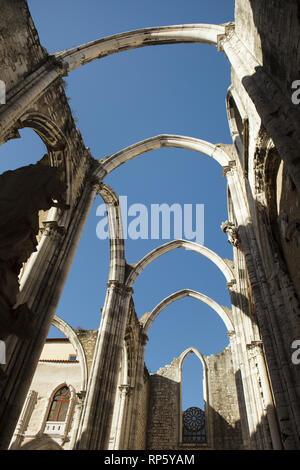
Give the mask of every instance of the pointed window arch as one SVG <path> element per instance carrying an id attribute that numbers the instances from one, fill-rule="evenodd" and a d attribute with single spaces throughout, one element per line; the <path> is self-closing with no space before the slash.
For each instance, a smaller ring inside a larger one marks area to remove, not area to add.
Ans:
<path id="1" fill-rule="evenodd" d="M 67 413 L 69 406 L 71 395 L 71 390 L 66 386 L 64 386 L 57 390 L 52 399 L 52 400 L 47 420 L 47 422 L 64 422 L 66 419 Z"/>
<path id="2" fill-rule="evenodd" d="M 182 408 L 182 374 L 183 364 L 186 358 L 193 352 L 201 361 L 203 368 L 203 387 L 204 409 L 197 407 L 190 407 L 186 410 L 181 412 L 180 433 L 180 440 L 183 444 L 187 444 L 191 443 L 196 444 L 207 444 L 209 435 L 208 424 L 208 417 L 207 415 L 209 407 L 208 400 L 208 392 L 207 388 L 208 384 L 207 379 L 207 366 L 203 356 L 195 347 L 190 347 L 181 354 L 179 358 L 179 368 L 181 388 L 181 395 L 180 402 Z"/>

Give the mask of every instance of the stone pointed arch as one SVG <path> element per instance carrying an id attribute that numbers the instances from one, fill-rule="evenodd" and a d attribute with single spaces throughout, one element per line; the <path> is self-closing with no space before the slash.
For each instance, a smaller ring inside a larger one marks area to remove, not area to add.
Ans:
<path id="1" fill-rule="evenodd" d="M 204 357 L 198 349 L 194 347 L 190 347 L 183 351 L 179 357 L 178 364 L 178 371 L 180 386 L 180 403 L 182 408 L 183 391 L 182 393 L 182 373 L 183 363 L 186 358 L 192 353 L 196 355 L 201 362 L 203 367 L 203 389 L 204 409 L 206 417 L 206 433 L 209 442 L 211 440 L 210 431 L 210 417 L 209 419 L 210 411 L 209 401 L 208 378 L 208 368 Z M 181 418 L 179 427 L 180 429 L 180 438 L 182 435 L 182 420 Z"/>
<path id="2" fill-rule="evenodd" d="M 143 328 L 146 335 L 148 335 L 149 330 L 153 322 L 164 309 L 173 302 L 185 297 L 191 297 L 205 303 L 213 309 L 220 317 L 223 321 L 228 331 L 230 332 L 234 331 L 232 321 L 228 313 L 225 309 L 212 299 L 201 293 L 190 289 L 183 289 L 172 294 L 166 298 L 161 301 L 153 310 L 144 316 L 142 322 L 144 326 Z"/>
<path id="3" fill-rule="evenodd" d="M 101 180 L 122 164 L 136 157 L 151 151 L 164 147 L 182 148 L 195 151 L 206 155 L 217 161 L 224 169 L 228 167 L 232 164 L 228 155 L 219 144 L 215 144 L 196 138 L 186 136 L 166 134 L 161 134 L 136 143 L 120 151 L 101 160 L 95 171 L 95 176 Z"/>
<path id="4" fill-rule="evenodd" d="M 207 369 L 207 365 L 204 357 L 198 349 L 194 347 L 190 347 L 183 351 L 179 357 L 179 363 L 180 377 L 182 377 L 182 366 L 184 361 L 188 356 L 189 354 L 194 353 L 200 360 L 203 366 L 203 368 L 206 373 Z"/>
<path id="5" fill-rule="evenodd" d="M 213 45 L 216 46 L 218 41 L 218 36 L 225 34 L 225 25 L 203 24 L 184 24 L 182 25 L 175 25 L 145 28 L 122 33 L 96 40 L 71 49 L 56 53 L 54 57 L 59 58 L 63 63 L 67 72 L 77 69 L 81 66 L 98 59 L 123 51 L 148 46 L 167 44 L 196 43 Z"/>
<path id="6" fill-rule="evenodd" d="M 122 283 L 124 280 L 126 263 L 125 258 L 125 253 L 123 229 L 120 204 L 118 196 L 110 186 L 101 182 L 98 187 L 98 193 L 102 198 L 106 205 L 109 232 L 110 246 L 110 256 L 109 279 L 111 281 L 118 281 Z"/>
<path id="7" fill-rule="evenodd" d="M 76 334 L 72 327 L 66 322 L 61 318 L 59 316 L 55 315 L 52 321 L 52 325 L 60 331 L 67 337 L 74 348 L 76 350 L 79 357 L 79 362 L 81 369 L 81 390 L 84 391 L 87 389 L 88 373 L 87 362 L 83 347 Z"/>
<path id="8" fill-rule="evenodd" d="M 126 284 L 128 287 L 132 287 L 139 274 L 154 260 L 164 254 L 178 248 L 185 248 L 183 249 L 194 251 L 204 256 L 212 261 L 221 271 L 226 279 L 228 284 L 233 284 L 236 282 L 234 273 L 223 258 L 222 258 L 214 252 L 206 247 L 197 243 L 181 239 L 173 240 L 154 249 L 134 265 L 131 265 L 131 270 L 126 280 Z"/>

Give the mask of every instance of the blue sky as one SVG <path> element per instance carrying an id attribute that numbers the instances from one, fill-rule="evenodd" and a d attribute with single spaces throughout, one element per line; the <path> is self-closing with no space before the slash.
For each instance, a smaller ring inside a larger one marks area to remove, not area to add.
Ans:
<path id="1" fill-rule="evenodd" d="M 226 114 L 225 102 L 226 92 L 230 84 L 230 68 L 227 58 L 211 46 L 186 44 L 148 47 L 120 53 L 92 63 L 73 72 L 68 76 L 66 93 L 86 144 L 95 158 L 102 158 L 138 141 L 163 133 L 177 134 L 195 137 L 215 143 L 231 143 Z M 51 53 L 73 47 L 101 37 L 144 27 L 189 23 L 224 23 L 233 20 L 234 0 L 228 0 L 180 0 L 53 0 L 49 2 L 29 0 L 28 4 L 42 44 Z M 220 228 L 221 222 L 227 219 L 226 181 L 222 176 L 221 168 L 214 160 L 195 152 L 179 149 L 160 149 L 130 161 L 116 170 L 105 180 L 118 194 L 127 196 L 128 204 L 139 203 L 149 205 L 157 203 L 204 204 L 204 245 L 226 258 L 232 258 L 232 250 Z M 225 326 L 215 312 L 197 300 L 186 298 L 174 303 L 164 310 L 150 329 L 145 362 L 152 373 L 169 362 L 190 346 L 194 346 L 206 355 L 218 353 L 228 344 Z M 104 303 L 108 273 L 109 241 L 96 238 L 96 226 L 100 219 L 96 214 L 96 208 L 103 202 L 99 195 L 95 200 L 56 313 L 74 327 L 97 329 L 100 321 L 100 310 Z M 231 306 L 224 276 L 211 262 L 193 252 L 179 249 L 158 258 L 140 275 L 134 286 L 134 300 L 138 317 L 152 310 L 158 302 L 177 290 L 188 288 L 199 291 L 213 298 L 222 305 Z M 46 150 L 32 130 L 24 129 L 21 133 L 22 139 L 9 142 L 0 149 L 2 171 L 37 161 Z M 191 355 L 184 362 L 184 408 L 198 405 L 202 384 L 200 361 Z M 133 264 L 151 250 L 167 240 L 126 240 L 126 259 Z"/>

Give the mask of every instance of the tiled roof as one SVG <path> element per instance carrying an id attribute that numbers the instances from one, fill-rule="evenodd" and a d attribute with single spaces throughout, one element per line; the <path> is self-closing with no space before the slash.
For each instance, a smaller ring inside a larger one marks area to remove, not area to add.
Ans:
<path id="1" fill-rule="evenodd" d="M 40 359 L 39 362 L 47 362 L 64 363 L 79 363 L 79 361 L 77 360 L 71 360 L 55 359 Z"/>

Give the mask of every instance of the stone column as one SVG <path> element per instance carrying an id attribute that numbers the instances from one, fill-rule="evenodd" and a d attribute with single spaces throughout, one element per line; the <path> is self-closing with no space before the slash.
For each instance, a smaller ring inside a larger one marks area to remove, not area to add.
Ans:
<path id="1" fill-rule="evenodd" d="M 264 408 L 268 421 L 272 444 L 274 450 L 282 450 L 283 448 L 279 430 L 278 422 L 275 410 L 274 403 L 271 390 L 266 366 L 264 356 L 263 349 L 263 345 L 262 341 L 253 341 L 251 345 L 249 345 L 252 351 L 252 355 L 254 355 L 256 359 L 257 363 L 258 371 L 263 397 Z"/>
<path id="2" fill-rule="evenodd" d="M 240 360 L 239 356 L 238 351 L 237 337 L 235 331 L 229 331 L 227 334 L 230 342 L 231 352 L 232 356 L 233 370 L 235 376 L 235 380 L 238 400 L 241 425 L 242 434 L 244 450 L 249 448 L 250 440 L 249 426 L 247 416 L 247 411 L 246 404 L 244 398 L 244 392 L 243 388 L 242 377 L 240 369 Z M 211 440 L 213 443 L 213 438 Z"/>
<path id="3" fill-rule="evenodd" d="M 25 432 L 32 414 L 34 408 L 37 401 L 37 391 L 31 390 L 28 394 L 25 402 L 23 408 L 22 412 L 17 425 L 16 430 L 9 448 L 11 450 L 17 450 L 20 446 L 24 437 Z"/>
<path id="4" fill-rule="evenodd" d="M 78 429 L 80 421 L 84 403 L 85 398 L 86 394 L 86 391 L 82 391 L 77 393 L 76 392 L 77 398 L 77 402 L 75 405 L 75 410 L 71 426 L 72 426 L 72 435 L 70 443 L 69 449 L 72 450 L 76 444 L 76 441 L 78 433 Z"/>
<path id="5" fill-rule="evenodd" d="M 297 448 L 297 442 L 295 430 L 293 424 L 296 414 L 290 407 L 299 408 L 299 404 L 293 392 L 293 387 L 295 387 L 295 382 L 290 376 L 290 358 L 287 357 L 286 350 L 286 346 L 283 342 L 281 327 L 277 317 L 277 308 L 274 304 L 274 297 L 270 289 L 270 285 L 263 264 L 248 205 L 246 201 L 245 191 L 242 185 L 240 177 L 235 169 L 227 169 L 226 174 L 235 210 L 235 214 L 237 221 L 238 231 L 244 255 L 255 305 L 255 312 L 257 317 L 260 335 L 263 341 L 266 360 L 271 381 L 277 415 L 281 433 L 284 439 L 284 448 L 288 450 Z M 290 389 L 293 393 L 291 401 L 289 395 Z"/>
<path id="6" fill-rule="evenodd" d="M 257 430 L 260 434 L 262 443 L 262 447 L 264 450 L 268 450 L 272 449 L 271 437 L 267 418 L 267 414 L 266 409 L 263 402 L 261 378 L 258 369 L 257 358 L 257 354 L 255 342 L 254 341 L 250 344 L 247 344 L 247 348 L 250 368 L 254 391 L 254 397 L 258 413 L 260 419 L 256 426 Z"/>
<path id="7" fill-rule="evenodd" d="M 121 450 L 123 446 L 122 444 L 124 436 L 125 413 L 127 398 L 129 395 L 131 391 L 131 386 L 126 384 L 127 385 L 124 384 L 119 386 L 120 396 L 119 412 L 115 438 L 114 449 L 119 450 Z"/>
<path id="8" fill-rule="evenodd" d="M 140 410 L 142 396 L 144 377 L 144 373 L 145 353 L 146 345 L 149 338 L 142 330 L 140 336 L 139 349 L 137 366 L 136 371 L 135 388 L 134 392 L 133 405 L 131 412 L 131 420 L 129 436 L 128 443 L 128 449 L 136 450 L 136 444 L 138 428 L 139 408 Z"/>
<path id="9" fill-rule="evenodd" d="M 260 417 L 258 413 L 251 373 L 246 346 L 246 336 L 242 317 L 244 313 L 240 307 L 238 286 L 227 284 L 230 293 L 235 331 L 237 336 L 238 342 L 236 345 L 239 365 L 241 385 L 240 389 L 243 396 L 239 395 L 245 406 L 249 430 L 249 445 L 251 450 L 259 449 L 261 445 L 261 441 L 257 437 L 257 426 L 260 421 Z"/>
<path id="10" fill-rule="evenodd" d="M 77 205 L 73 212 L 68 228 L 66 232 L 55 221 L 47 223 L 45 232 L 39 245 L 39 250 L 35 255 L 36 259 L 27 278 L 20 295 L 20 303 L 27 302 L 35 316 L 31 337 L 24 341 L 14 336 L 9 337 L 7 343 L 7 363 L 4 370 L 6 375 L 0 386 L 1 395 L 0 400 L 0 449 L 7 449 L 13 433 L 37 365 L 47 335 L 65 282 L 91 206 L 96 193 L 96 187 L 88 180 Z"/>
<path id="11" fill-rule="evenodd" d="M 132 293 L 132 289 L 117 281 L 109 281 L 103 313 L 95 349 L 88 390 L 86 404 L 84 408 L 83 416 L 77 446 L 78 449 L 94 450 L 108 449 L 110 432 L 113 414 L 113 406 L 116 398 L 118 376 L 126 325 L 126 321 L 129 309 L 129 305 Z"/>

